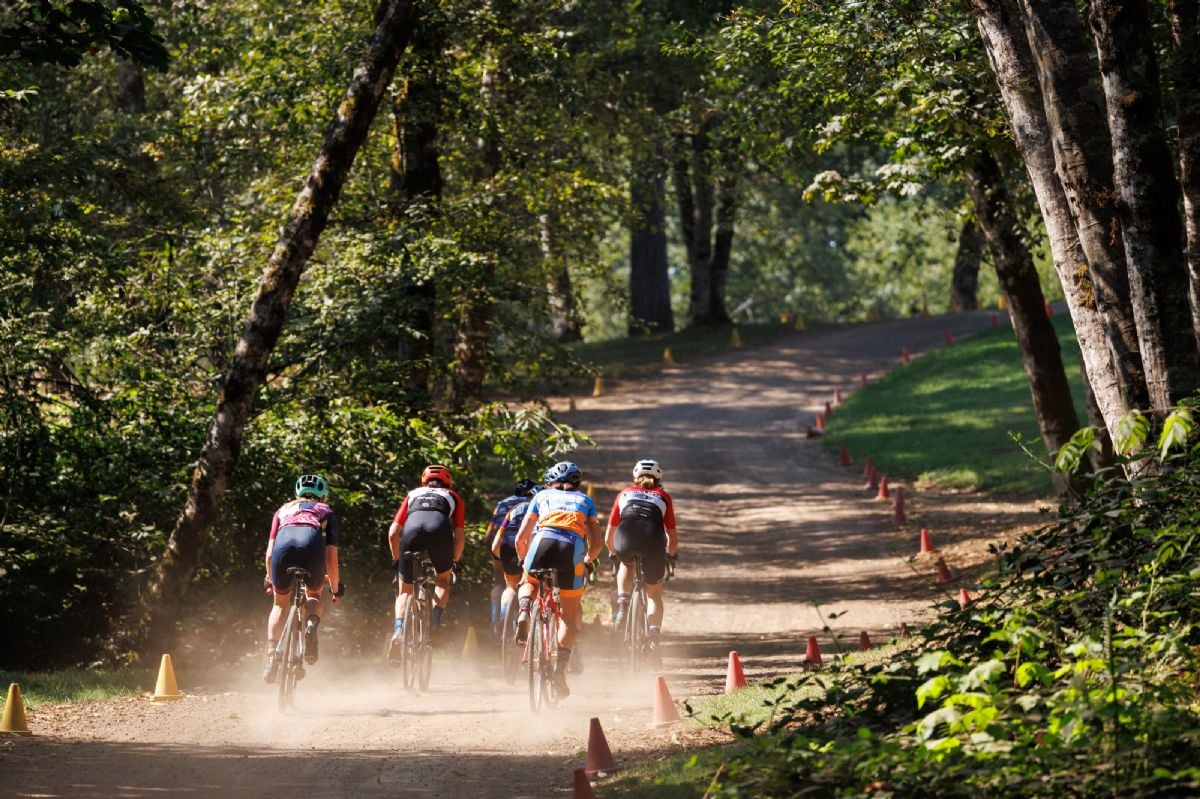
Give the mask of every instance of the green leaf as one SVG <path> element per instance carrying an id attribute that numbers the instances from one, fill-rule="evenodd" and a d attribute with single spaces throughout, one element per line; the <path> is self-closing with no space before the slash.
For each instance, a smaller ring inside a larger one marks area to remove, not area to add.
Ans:
<path id="1" fill-rule="evenodd" d="M 1130 454 L 1143 446 L 1149 432 L 1149 419 L 1137 409 L 1133 409 L 1118 422 L 1114 437 L 1114 446 L 1119 453 L 1126 455 Z"/>
<path id="2" fill-rule="evenodd" d="M 1165 420 L 1158 444 L 1160 451 L 1160 459 L 1165 459 L 1170 449 L 1186 447 L 1187 440 L 1194 428 L 1194 422 L 1191 412 L 1185 408 L 1176 408 Z"/>

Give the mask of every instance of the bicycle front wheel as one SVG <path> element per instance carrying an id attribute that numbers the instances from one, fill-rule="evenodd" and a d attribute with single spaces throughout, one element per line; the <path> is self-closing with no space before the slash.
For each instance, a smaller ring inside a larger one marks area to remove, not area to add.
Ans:
<path id="1" fill-rule="evenodd" d="M 558 635 L 559 617 L 555 614 L 548 614 L 543 622 L 545 626 L 546 652 L 543 673 L 543 692 L 545 696 L 545 703 L 551 707 L 556 706 L 559 698 L 553 684 L 555 671 L 557 667 L 558 651 Z"/>
<path id="2" fill-rule="evenodd" d="M 518 613 L 516 595 L 514 594 L 504 608 L 499 636 L 503 679 L 509 686 L 516 682 L 522 652 L 522 648 L 515 643 L 515 624 Z"/>
<path id="3" fill-rule="evenodd" d="M 289 609 L 289 613 L 281 639 L 282 649 L 279 677 L 278 708 L 280 712 L 285 712 L 292 703 L 296 680 L 296 668 L 299 662 L 298 651 L 299 626 L 297 617 L 299 613 L 294 609 Z"/>
<path id="4" fill-rule="evenodd" d="M 628 664 L 631 672 L 638 673 L 645 667 L 646 641 L 647 637 L 645 596 L 641 590 L 633 592 L 628 612 L 626 641 L 628 649 Z"/>
<path id="5" fill-rule="evenodd" d="M 410 597 L 404 612 L 401 634 L 401 673 L 402 683 L 406 690 L 413 690 L 417 681 L 417 674 L 416 653 L 421 634 L 419 627 L 420 615 L 417 611 L 418 600 L 415 595 Z"/>
<path id="6" fill-rule="evenodd" d="M 418 641 L 417 657 L 418 683 L 421 691 L 428 691 L 431 675 L 433 650 L 431 638 L 432 623 L 431 618 L 432 603 L 428 601 L 422 603 L 420 614 L 421 620 L 421 635 Z"/>
<path id="7" fill-rule="evenodd" d="M 532 713 L 538 713 L 543 703 L 546 685 L 543 677 L 544 663 L 545 632 L 539 614 L 534 614 L 530 621 L 528 649 L 529 690 L 530 704 Z"/>

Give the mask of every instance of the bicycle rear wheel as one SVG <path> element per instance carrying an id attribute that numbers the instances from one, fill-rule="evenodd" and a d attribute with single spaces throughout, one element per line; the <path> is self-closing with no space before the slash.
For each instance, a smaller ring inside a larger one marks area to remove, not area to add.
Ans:
<path id="1" fill-rule="evenodd" d="M 429 686 L 431 675 L 433 651 L 431 637 L 432 623 L 431 618 L 432 602 L 428 601 L 422 603 L 419 615 L 421 619 L 421 634 L 418 640 L 417 659 L 418 683 L 420 691 L 426 691 Z"/>
<path id="2" fill-rule="evenodd" d="M 628 664 L 631 672 L 638 673 L 646 666 L 645 650 L 647 634 L 645 597 L 643 591 L 635 590 L 631 598 L 627 619 L 627 631 L 626 640 L 628 656 Z"/>
<path id="3" fill-rule="evenodd" d="M 417 672 L 416 655 L 417 643 L 420 639 L 419 619 L 420 615 L 417 611 L 418 600 L 415 594 L 410 597 L 403 616 L 403 623 L 401 633 L 401 677 L 403 686 L 408 690 L 413 690 L 416 684 Z"/>
<path id="4" fill-rule="evenodd" d="M 555 671 L 557 667 L 558 649 L 558 617 L 554 614 L 548 614 L 543 622 L 545 626 L 544 633 L 547 645 L 543 669 L 543 691 L 545 695 L 545 704 L 551 707 L 555 707 L 559 699 L 553 684 Z"/>
<path id="5" fill-rule="evenodd" d="M 543 679 L 544 641 L 544 629 L 540 618 L 540 614 L 534 613 L 530 619 L 528 651 L 528 681 L 531 712 L 539 713 L 544 699 L 546 685 Z"/>
<path id="6" fill-rule="evenodd" d="M 516 682 L 522 653 L 522 648 L 515 643 L 515 624 L 518 613 L 516 593 L 513 593 L 504 609 L 499 637 L 503 678 L 507 684 L 511 685 Z"/>
<path id="7" fill-rule="evenodd" d="M 299 631 L 297 612 L 294 608 L 289 608 L 288 616 L 281 639 L 283 647 L 281 658 L 279 678 L 278 707 L 280 712 L 285 712 L 292 703 L 293 694 L 296 682 L 295 668 L 298 662 L 297 642 Z"/>

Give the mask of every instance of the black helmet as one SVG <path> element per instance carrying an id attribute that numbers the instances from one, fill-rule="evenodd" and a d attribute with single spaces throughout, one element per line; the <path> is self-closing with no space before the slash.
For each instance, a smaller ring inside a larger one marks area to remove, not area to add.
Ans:
<path id="1" fill-rule="evenodd" d="M 514 490 L 514 494 L 520 496 L 528 496 L 534 488 L 536 484 L 533 480 L 527 479 L 522 479 L 515 484 Z"/>
<path id="2" fill-rule="evenodd" d="M 567 483 L 579 483 L 582 479 L 582 473 L 579 467 L 574 463 L 565 461 L 557 463 L 548 469 L 544 477 L 546 483 L 562 482 Z"/>

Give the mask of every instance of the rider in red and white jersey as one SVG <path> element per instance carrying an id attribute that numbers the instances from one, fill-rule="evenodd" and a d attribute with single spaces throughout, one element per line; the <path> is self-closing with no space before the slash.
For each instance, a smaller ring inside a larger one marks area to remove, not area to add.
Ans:
<path id="1" fill-rule="evenodd" d="M 605 544 L 620 562 L 617 574 L 617 606 L 613 628 L 622 629 L 628 609 L 632 587 L 634 555 L 641 555 L 646 589 L 648 621 L 648 642 L 652 652 L 658 651 L 664 608 L 662 593 L 668 557 L 673 561 L 676 556 L 678 543 L 672 498 L 662 487 L 663 469 L 655 460 L 639 460 L 632 470 L 634 484 L 619 493 L 613 503 L 605 536 Z"/>

